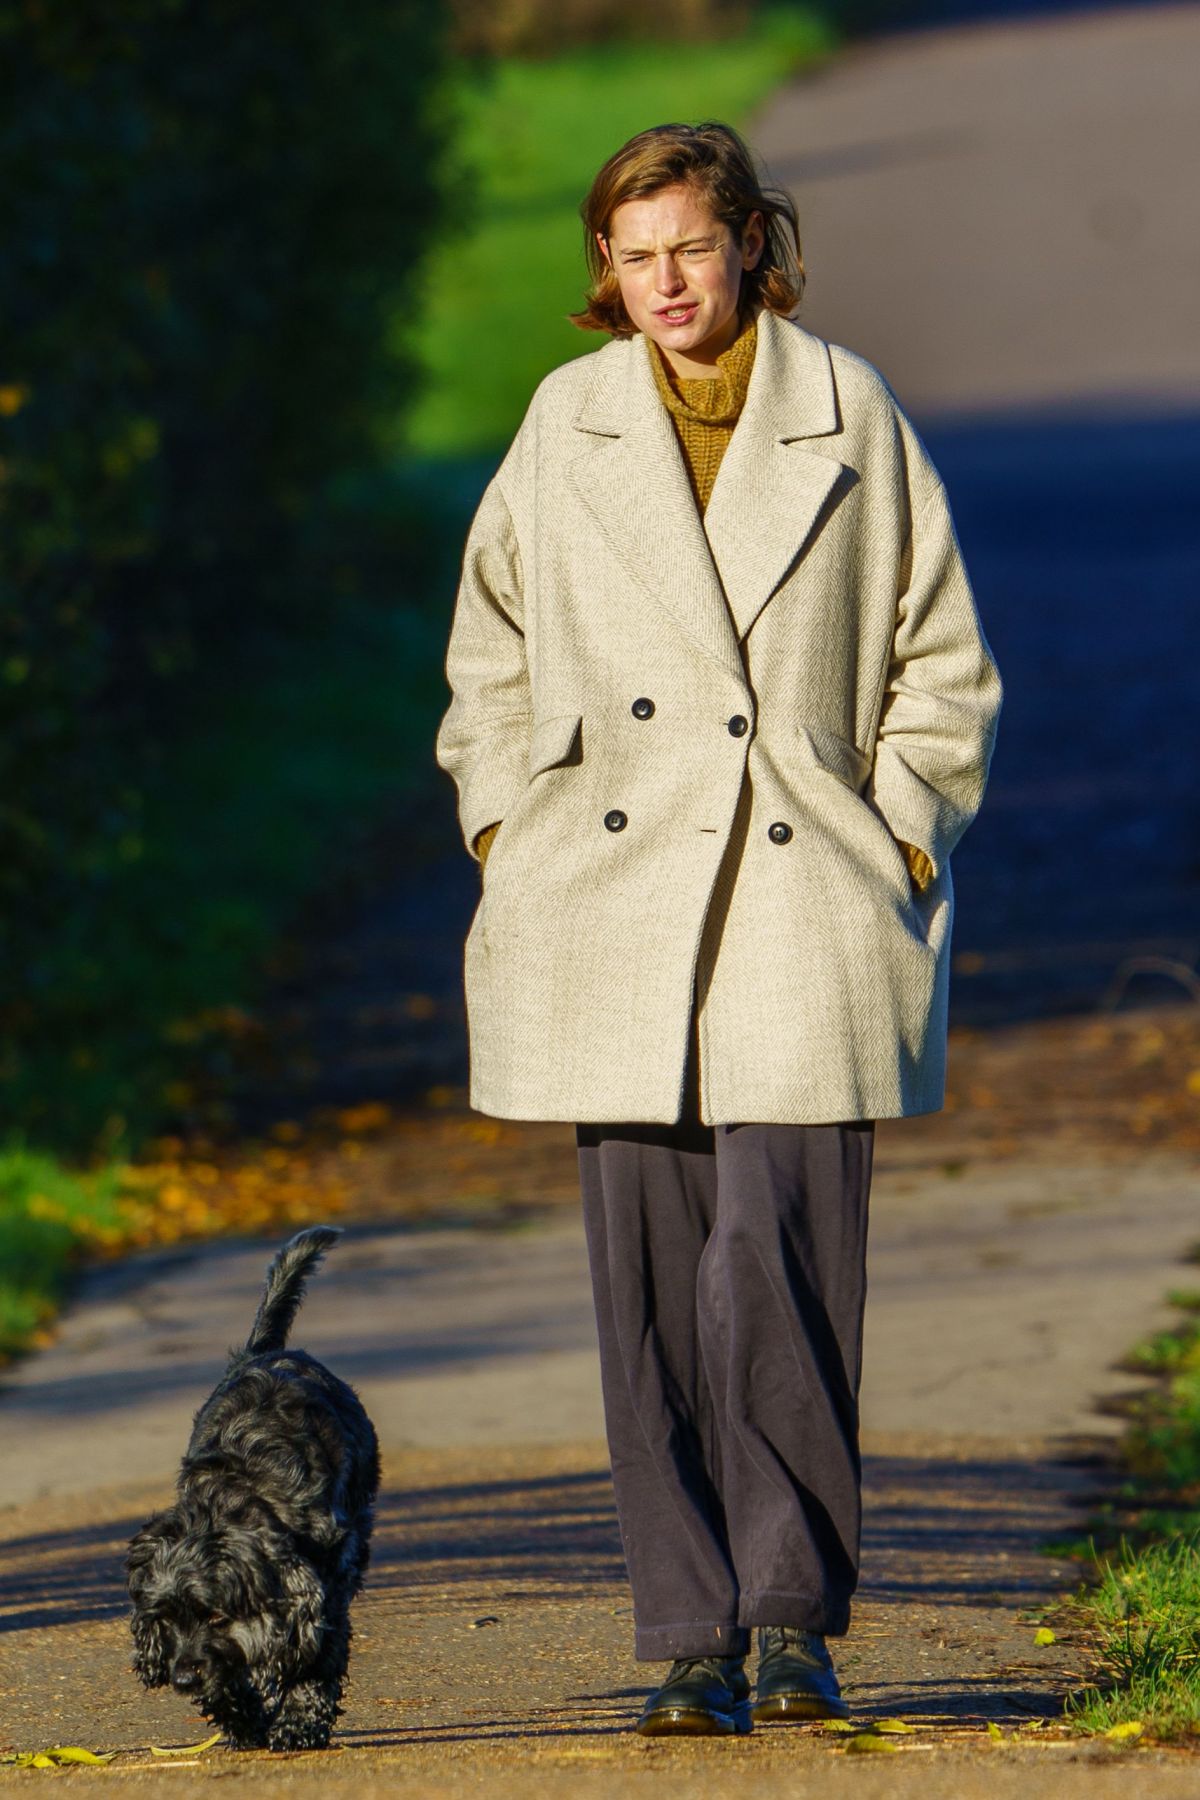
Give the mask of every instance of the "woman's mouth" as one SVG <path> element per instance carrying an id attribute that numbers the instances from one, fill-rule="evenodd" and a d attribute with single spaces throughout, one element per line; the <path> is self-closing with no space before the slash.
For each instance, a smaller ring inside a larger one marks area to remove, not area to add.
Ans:
<path id="1" fill-rule="evenodd" d="M 698 308 L 698 302 L 660 310 L 657 315 L 670 323 L 679 324 L 689 322 Z"/>

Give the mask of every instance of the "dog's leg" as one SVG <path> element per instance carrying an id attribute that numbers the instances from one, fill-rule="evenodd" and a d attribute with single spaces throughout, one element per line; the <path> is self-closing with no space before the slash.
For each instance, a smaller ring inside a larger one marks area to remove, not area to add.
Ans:
<path id="1" fill-rule="evenodd" d="M 269 1724 L 268 1714 L 260 1696 L 248 1683 L 236 1679 L 204 1701 L 204 1711 L 214 1724 L 224 1732 L 230 1746 L 239 1749 L 268 1748 Z"/>
<path id="2" fill-rule="evenodd" d="M 327 1748 L 337 1718 L 349 1660 L 350 1631 L 348 1614 L 330 1621 L 318 1657 L 299 1682 L 288 1688 L 269 1727 L 268 1746 L 273 1750 Z"/>

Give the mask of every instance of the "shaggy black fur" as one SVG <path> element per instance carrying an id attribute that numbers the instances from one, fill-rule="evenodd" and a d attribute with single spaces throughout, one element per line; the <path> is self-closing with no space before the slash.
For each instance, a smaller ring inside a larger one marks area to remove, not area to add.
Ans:
<path id="1" fill-rule="evenodd" d="M 126 1563 L 137 1674 L 147 1687 L 170 1685 L 192 1698 L 235 1747 L 325 1748 L 340 1708 L 350 1646 L 349 1608 L 366 1570 L 380 1466 L 375 1430 L 355 1392 L 310 1355 L 284 1347 L 311 1269 L 342 1233 L 337 1228 L 317 1227 L 299 1233 L 279 1252 L 268 1271 L 264 1295 L 245 1348 L 232 1352 L 224 1377 L 196 1415 L 172 1508 L 151 1518 L 130 1542 Z"/>

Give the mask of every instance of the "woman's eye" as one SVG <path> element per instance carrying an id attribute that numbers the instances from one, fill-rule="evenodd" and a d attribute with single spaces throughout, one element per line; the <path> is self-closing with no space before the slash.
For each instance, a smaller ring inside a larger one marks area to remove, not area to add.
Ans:
<path id="1" fill-rule="evenodd" d="M 209 1623 L 217 1625 L 228 1623 L 228 1616 L 220 1612 L 216 1612 L 209 1615 Z"/>

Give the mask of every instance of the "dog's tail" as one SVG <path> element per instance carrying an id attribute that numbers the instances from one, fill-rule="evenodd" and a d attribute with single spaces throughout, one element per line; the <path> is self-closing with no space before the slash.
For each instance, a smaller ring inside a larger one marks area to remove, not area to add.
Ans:
<path id="1" fill-rule="evenodd" d="M 286 1346 L 291 1328 L 304 1295 L 306 1277 L 322 1257 L 324 1252 L 343 1235 L 341 1227 L 317 1226 L 300 1232 L 284 1245 L 269 1266 L 263 1296 L 245 1347 L 248 1355 L 281 1350 Z"/>

